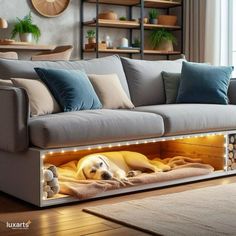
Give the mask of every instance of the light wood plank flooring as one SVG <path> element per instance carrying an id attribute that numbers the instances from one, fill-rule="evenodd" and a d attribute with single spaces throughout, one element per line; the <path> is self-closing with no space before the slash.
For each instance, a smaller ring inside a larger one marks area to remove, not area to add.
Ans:
<path id="1" fill-rule="evenodd" d="M 148 234 L 117 224 L 95 216 L 83 212 L 82 209 L 85 207 L 119 202 L 136 199 L 140 199 L 153 196 L 168 194 L 194 189 L 236 182 L 236 176 L 232 177 L 222 178 L 206 181 L 166 188 L 121 196 L 108 198 L 79 204 L 77 203 L 68 205 L 53 207 L 45 209 L 40 209 L 3 193 L 0 193 L 0 236 L 17 235 L 32 235 L 36 236 L 40 235 L 61 236 L 78 236 L 82 235 L 91 236 L 144 236 Z M 27 222 L 29 219 L 31 222 L 29 230 L 12 230 L 6 228 L 6 222 Z"/>

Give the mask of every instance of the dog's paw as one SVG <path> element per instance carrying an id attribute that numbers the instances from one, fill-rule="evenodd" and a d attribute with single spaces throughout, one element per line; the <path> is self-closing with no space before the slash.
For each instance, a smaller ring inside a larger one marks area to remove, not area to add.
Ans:
<path id="1" fill-rule="evenodd" d="M 117 181 L 124 187 L 128 185 L 134 185 L 127 179 L 129 178 L 125 178 L 117 179 L 119 178 L 114 178 L 112 179 Z"/>
<path id="2" fill-rule="evenodd" d="M 135 171 L 136 170 L 132 170 L 127 173 L 127 177 L 134 177 L 139 175 L 143 172 L 137 170 Z"/>

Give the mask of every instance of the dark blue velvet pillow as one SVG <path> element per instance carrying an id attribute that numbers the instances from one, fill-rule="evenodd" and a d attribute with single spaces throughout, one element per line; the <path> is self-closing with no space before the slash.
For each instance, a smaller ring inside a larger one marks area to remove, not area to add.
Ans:
<path id="1" fill-rule="evenodd" d="M 213 66 L 199 63 L 195 63 L 183 62 L 181 76 L 180 85 L 177 98 L 177 103 L 196 103 L 219 104 L 228 104 L 228 100 L 227 93 L 230 81 L 232 70 L 233 72 L 233 67 L 217 66 Z"/>
<path id="2" fill-rule="evenodd" d="M 98 109 L 102 108 L 102 105 L 98 98 L 94 89 L 87 76 L 84 72 L 77 70 L 52 69 L 35 68 L 35 70 L 41 79 L 46 85 L 52 93 L 59 104 L 61 108 L 64 112 L 83 110 Z"/>

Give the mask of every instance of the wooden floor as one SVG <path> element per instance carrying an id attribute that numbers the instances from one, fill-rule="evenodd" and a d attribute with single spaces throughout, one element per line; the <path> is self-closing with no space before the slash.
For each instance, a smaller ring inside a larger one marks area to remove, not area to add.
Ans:
<path id="1" fill-rule="evenodd" d="M 107 204 L 136 199 L 140 199 L 148 197 L 179 192 L 194 189 L 236 182 L 236 176 L 232 177 L 222 178 L 201 182 L 183 185 L 156 190 L 116 197 L 93 201 L 80 204 L 73 204 L 44 209 L 40 209 L 28 204 L 0 192 L 0 236 L 15 235 L 33 235 L 68 236 L 66 235 L 77 236 L 83 235 L 96 236 L 139 236 L 148 235 L 148 234 L 129 228 L 123 226 L 83 212 L 81 211 L 84 207 L 100 205 L 101 204 Z M 14 230 L 6 228 L 6 222 L 26 222 L 29 220 L 32 222 L 28 230 Z"/>

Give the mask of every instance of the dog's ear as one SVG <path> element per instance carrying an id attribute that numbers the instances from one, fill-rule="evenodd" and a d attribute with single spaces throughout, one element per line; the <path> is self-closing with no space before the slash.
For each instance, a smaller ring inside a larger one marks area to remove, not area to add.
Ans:
<path id="1" fill-rule="evenodd" d="M 82 158 L 78 161 L 77 165 L 77 169 L 76 178 L 80 180 L 85 180 L 87 179 L 83 169 L 84 168 L 83 161 L 84 163 L 84 158 Z"/>
<path id="2" fill-rule="evenodd" d="M 110 168 L 109 162 L 108 158 L 102 155 L 97 156 L 100 158 L 98 159 L 100 159 L 104 162 L 108 169 Z"/>
<path id="3" fill-rule="evenodd" d="M 87 179 L 85 174 L 83 168 L 79 168 L 76 174 L 76 178 L 80 180 L 86 180 Z"/>

